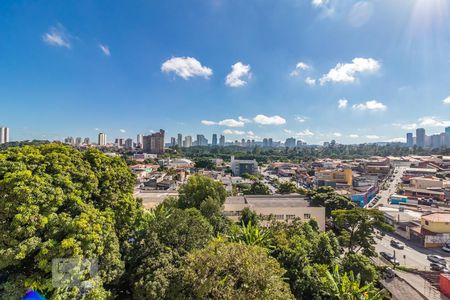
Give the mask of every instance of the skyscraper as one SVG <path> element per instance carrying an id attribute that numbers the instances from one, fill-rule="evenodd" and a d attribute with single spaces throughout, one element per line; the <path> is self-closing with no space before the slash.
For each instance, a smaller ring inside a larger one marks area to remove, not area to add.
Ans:
<path id="1" fill-rule="evenodd" d="M 197 137 L 197 145 L 200 146 L 208 146 L 208 140 L 203 136 L 205 135 L 198 134 Z"/>
<path id="2" fill-rule="evenodd" d="M 78 146 L 81 145 L 82 141 L 82 138 L 81 137 L 77 137 L 75 140 L 75 144 Z"/>
<path id="3" fill-rule="evenodd" d="M 177 138 L 177 143 L 178 147 L 181 147 L 179 148 L 183 147 L 182 138 L 182 134 L 180 133 L 178 133 Z"/>
<path id="4" fill-rule="evenodd" d="M 107 142 L 107 135 L 104 133 L 99 133 L 98 138 L 98 145 L 101 146 L 106 146 Z"/>
<path id="5" fill-rule="evenodd" d="M 285 147 L 290 148 L 295 148 L 296 144 L 296 139 L 294 138 L 287 138 L 285 142 Z"/>
<path id="6" fill-rule="evenodd" d="M 212 146 L 217 146 L 217 134 L 213 134 L 212 137 Z"/>
<path id="7" fill-rule="evenodd" d="M 7 127 L 0 127 L 0 144 L 7 143 L 9 142 L 9 128 Z"/>
<path id="8" fill-rule="evenodd" d="M 133 147 L 133 140 L 130 138 L 129 138 L 125 140 L 125 148 L 130 149 L 134 148 Z"/>
<path id="9" fill-rule="evenodd" d="M 137 137 L 137 146 L 138 148 L 142 148 L 143 142 L 143 136 L 142 134 L 138 134 Z"/>
<path id="10" fill-rule="evenodd" d="M 417 128 L 416 131 L 416 144 L 417 146 L 422 148 L 425 147 L 426 138 L 425 135 L 425 129 L 423 128 Z"/>
<path id="11" fill-rule="evenodd" d="M 407 133 L 406 136 L 406 143 L 407 147 L 412 147 L 413 145 L 413 133 Z"/>
<path id="12" fill-rule="evenodd" d="M 187 148 L 192 147 L 192 136 L 185 136 L 184 144 L 183 146 Z"/>
<path id="13" fill-rule="evenodd" d="M 165 132 L 162 128 L 160 131 L 147 136 L 143 136 L 143 149 L 144 153 L 155 154 L 163 154 L 164 152 L 164 140 Z"/>
<path id="14" fill-rule="evenodd" d="M 219 144 L 221 147 L 225 146 L 225 136 L 224 135 L 220 135 Z"/>
<path id="15" fill-rule="evenodd" d="M 90 145 L 90 138 L 86 137 L 88 138 L 84 138 L 84 142 L 82 142 L 86 145 Z"/>
<path id="16" fill-rule="evenodd" d="M 170 143 L 171 147 L 174 147 L 177 143 L 175 137 L 171 137 L 171 142 Z"/>

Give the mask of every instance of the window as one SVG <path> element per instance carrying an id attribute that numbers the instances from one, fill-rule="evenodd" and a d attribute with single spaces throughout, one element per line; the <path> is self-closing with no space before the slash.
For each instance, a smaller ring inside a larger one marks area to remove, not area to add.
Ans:
<path id="1" fill-rule="evenodd" d="M 287 220 L 294 219 L 296 218 L 296 215 L 291 214 L 287 214 L 286 217 Z"/>
<path id="2" fill-rule="evenodd" d="M 429 222 L 427 221 L 425 221 L 425 225 L 429 225 Z"/>
<path id="3" fill-rule="evenodd" d="M 304 215 L 304 219 L 310 219 L 311 218 L 311 214 L 309 214 L 305 213 Z"/>
<path id="4" fill-rule="evenodd" d="M 281 220 L 284 219 L 284 215 L 275 215 L 275 217 L 277 220 Z"/>

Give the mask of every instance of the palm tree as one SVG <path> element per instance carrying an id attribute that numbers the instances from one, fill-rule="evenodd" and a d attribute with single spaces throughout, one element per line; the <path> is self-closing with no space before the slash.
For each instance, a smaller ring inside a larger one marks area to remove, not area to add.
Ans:
<path id="1" fill-rule="evenodd" d="M 270 243 L 270 239 L 268 233 L 268 231 L 260 228 L 256 225 L 254 225 L 249 220 L 246 226 L 243 221 L 241 226 L 234 228 L 231 233 L 229 237 L 230 241 L 241 243 L 249 245 L 253 245 L 260 246 L 265 248 L 269 248 L 271 247 Z"/>
<path id="2" fill-rule="evenodd" d="M 326 275 L 322 279 L 331 298 L 331 299 L 348 300 L 379 300 L 383 299 L 383 291 L 378 289 L 371 283 L 361 286 L 361 282 L 359 274 L 355 277 L 352 271 L 343 274 L 339 273 L 339 268 L 337 264 L 333 269 L 333 273 L 327 271 Z"/>

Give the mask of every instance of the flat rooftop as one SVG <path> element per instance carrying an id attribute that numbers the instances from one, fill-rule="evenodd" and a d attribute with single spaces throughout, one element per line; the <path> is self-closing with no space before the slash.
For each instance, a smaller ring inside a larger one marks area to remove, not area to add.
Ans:
<path id="1" fill-rule="evenodd" d="M 244 196 L 235 196 L 226 198 L 225 205 L 233 204 L 242 205 L 249 205 L 253 207 L 307 207 L 311 206 L 309 201 L 304 196 L 298 195 L 246 195 Z"/>

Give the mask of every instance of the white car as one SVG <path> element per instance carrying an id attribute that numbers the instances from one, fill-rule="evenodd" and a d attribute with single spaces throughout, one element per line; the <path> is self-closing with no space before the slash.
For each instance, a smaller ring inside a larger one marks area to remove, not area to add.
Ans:
<path id="1" fill-rule="evenodd" d="M 444 245 L 441 249 L 446 252 L 450 253 L 450 245 Z"/>
<path id="2" fill-rule="evenodd" d="M 444 266 L 446 266 L 447 263 L 445 259 L 442 257 L 438 255 L 427 255 L 427 259 L 430 261 L 440 264 Z"/>

